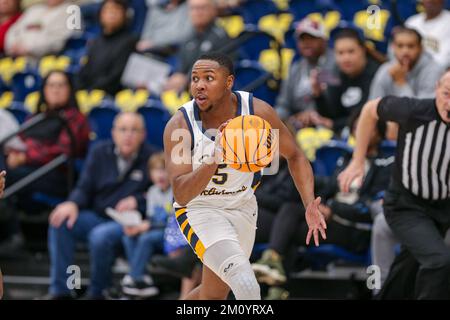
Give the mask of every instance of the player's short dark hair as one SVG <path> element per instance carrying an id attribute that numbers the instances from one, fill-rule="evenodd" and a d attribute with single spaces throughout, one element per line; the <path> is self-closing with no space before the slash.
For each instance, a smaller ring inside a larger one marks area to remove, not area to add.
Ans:
<path id="1" fill-rule="evenodd" d="M 230 75 L 234 75 L 234 66 L 233 62 L 229 56 L 223 53 L 219 52 L 209 52 L 211 53 L 206 53 L 201 55 L 197 60 L 209 60 L 217 62 L 219 65 L 227 69 Z"/>
<path id="2" fill-rule="evenodd" d="M 422 42 L 422 36 L 416 29 L 410 28 L 403 26 L 397 26 L 395 27 L 394 27 L 391 34 L 392 34 L 392 40 L 395 41 L 396 36 L 399 34 L 406 33 L 415 35 L 419 44 L 419 46 Z"/>

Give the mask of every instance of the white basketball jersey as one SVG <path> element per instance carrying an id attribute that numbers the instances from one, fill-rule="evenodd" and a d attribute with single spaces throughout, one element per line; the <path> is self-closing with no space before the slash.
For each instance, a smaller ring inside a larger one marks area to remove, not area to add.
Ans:
<path id="1" fill-rule="evenodd" d="M 187 204 L 187 207 L 197 207 L 236 208 L 254 198 L 254 191 L 259 183 L 261 177 L 261 173 L 253 173 L 241 172 L 229 167 L 225 164 L 220 164 L 215 174 L 211 179 L 206 188 L 196 197 Z M 214 137 L 217 132 L 217 129 L 205 131 L 200 120 L 198 107 L 193 99 L 179 108 L 183 113 L 191 133 L 193 143 L 192 148 L 192 159 L 193 170 L 196 170 L 202 163 L 205 157 L 209 157 L 212 153 L 214 146 Z M 253 114 L 253 97 L 251 93 L 240 91 L 235 91 L 238 102 L 236 116 Z M 176 202 L 174 207 L 180 207 Z"/>

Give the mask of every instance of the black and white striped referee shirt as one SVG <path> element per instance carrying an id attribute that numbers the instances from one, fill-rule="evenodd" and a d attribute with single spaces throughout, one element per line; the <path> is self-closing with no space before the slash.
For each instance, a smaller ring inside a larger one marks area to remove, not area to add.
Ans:
<path id="1" fill-rule="evenodd" d="M 421 198 L 429 200 L 441 200 L 450 199 L 450 124 L 445 123 L 438 114 L 434 99 L 418 99 L 387 96 L 380 101 L 377 111 L 380 119 L 386 121 L 393 121 L 399 123 L 399 129 L 394 173 L 393 178 L 400 182 L 408 191 Z"/>

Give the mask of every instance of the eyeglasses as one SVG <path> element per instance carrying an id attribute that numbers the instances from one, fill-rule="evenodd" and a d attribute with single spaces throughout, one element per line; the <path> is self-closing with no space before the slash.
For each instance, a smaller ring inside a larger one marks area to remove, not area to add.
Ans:
<path id="1" fill-rule="evenodd" d="M 52 88 L 60 88 L 65 87 L 69 84 L 66 82 L 48 82 L 44 85 L 47 87 Z"/>
<path id="2" fill-rule="evenodd" d="M 114 130 L 115 130 L 121 134 L 131 133 L 131 134 L 135 135 L 141 133 L 143 130 L 140 128 L 135 128 L 119 127 L 115 127 Z"/>

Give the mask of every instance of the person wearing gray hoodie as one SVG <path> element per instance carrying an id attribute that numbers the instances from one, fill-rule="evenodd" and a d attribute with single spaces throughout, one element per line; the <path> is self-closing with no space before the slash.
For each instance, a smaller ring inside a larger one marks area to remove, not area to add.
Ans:
<path id="1" fill-rule="evenodd" d="M 369 100 L 389 95 L 398 96 L 403 96 L 417 98 L 430 98 L 434 96 L 434 91 L 436 83 L 444 71 L 443 67 L 438 64 L 429 53 L 423 49 L 422 41 L 422 37 L 416 30 L 403 27 L 397 27 L 393 32 L 392 43 L 395 60 L 386 62 L 382 65 L 377 72 L 372 83 L 370 93 Z"/>

